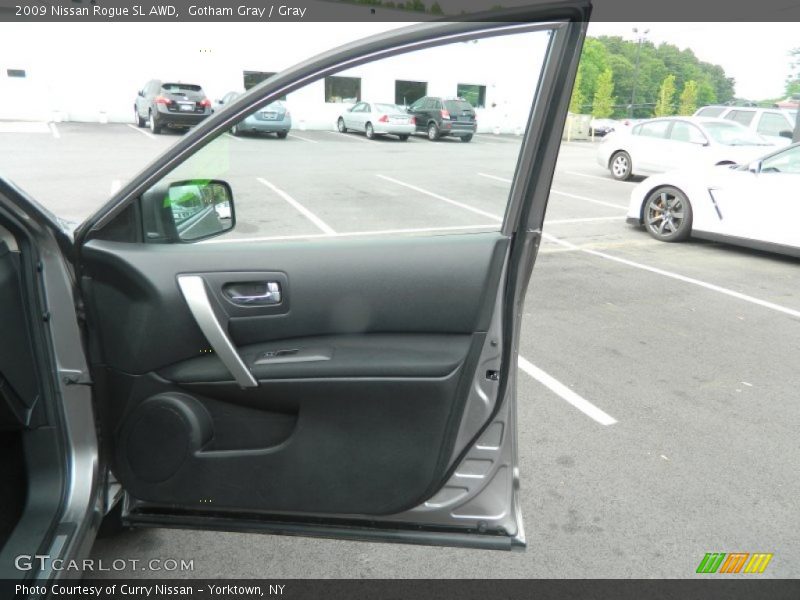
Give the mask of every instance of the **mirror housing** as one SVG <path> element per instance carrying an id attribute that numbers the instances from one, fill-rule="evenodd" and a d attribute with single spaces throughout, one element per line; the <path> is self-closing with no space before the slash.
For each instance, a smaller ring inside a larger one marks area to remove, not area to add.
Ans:
<path id="1" fill-rule="evenodd" d="M 138 93 L 137 93 L 139 97 L 144 97 L 144 92 L 143 90 L 139 90 Z"/>
<path id="2" fill-rule="evenodd" d="M 211 238 L 229 231 L 235 227 L 235 216 L 233 196 L 231 188 L 227 182 L 219 180 L 186 180 L 156 185 L 141 196 L 140 202 L 146 243 L 189 243 Z"/>

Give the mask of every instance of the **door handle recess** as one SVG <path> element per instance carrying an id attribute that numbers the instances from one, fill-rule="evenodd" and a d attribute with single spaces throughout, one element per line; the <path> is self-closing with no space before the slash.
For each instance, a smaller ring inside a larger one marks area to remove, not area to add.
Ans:
<path id="1" fill-rule="evenodd" d="M 282 294 L 280 284 L 276 281 L 268 281 L 266 282 L 231 283 L 225 285 L 223 289 L 225 294 L 232 302 L 242 305 L 268 305 L 279 304 L 282 298 Z"/>
<path id="2" fill-rule="evenodd" d="M 203 278 L 196 275 L 178 275 L 178 284 L 191 312 L 202 332 L 218 357 L 236 381 L 241 388 L 257 387 L 258 383 L 239 355 L 235 347 L 219 322 L 211 305 Z"/>

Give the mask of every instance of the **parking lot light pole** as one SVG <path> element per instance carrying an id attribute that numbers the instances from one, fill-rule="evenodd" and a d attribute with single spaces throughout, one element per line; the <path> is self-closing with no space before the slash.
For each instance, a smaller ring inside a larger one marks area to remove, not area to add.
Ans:
<path id="1" fill-rule="evenodd" d="M 639 33 L 638 28 L 633 28 L 633 33 L 637 34 L 637 50 L 635 64 L 634 81 L 633 79 L 631 102 L 629 112 L 629 118 L 633 118 L 634 113 L 636 90 L 638 78 L 640 61 L 640 56 L 642 44 L 645 40 L 645 36 L 649 33 L 649 29 L 644 30 L 640 36 Z"/>

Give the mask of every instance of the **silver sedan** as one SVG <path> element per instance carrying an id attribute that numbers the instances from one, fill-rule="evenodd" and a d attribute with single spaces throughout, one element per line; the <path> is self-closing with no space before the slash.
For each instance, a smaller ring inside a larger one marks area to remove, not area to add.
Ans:
<path id="1" fill-rule="evenodd" d="M 364 131 L 368 139 L 374 139 L 378 135 L 390 134 L 395 135 L 402 141 L 406 141 L 415 130 L 415 118 L 408 114 L 404 108 L 394 104 L 382 103 L 359 102 L 341 114 L 337 121 L 337 128 L 342 133 L 349 131 Z"/>

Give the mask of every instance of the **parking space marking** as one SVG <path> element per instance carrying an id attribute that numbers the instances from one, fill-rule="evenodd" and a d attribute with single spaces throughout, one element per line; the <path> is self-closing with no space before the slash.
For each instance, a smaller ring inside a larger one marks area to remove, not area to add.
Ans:
<path id="1" fill-rule="evenodd" d="M 335 235 L 336 233 L 329 225 L 309 210 L 294 199 L 284 191 L 280 189 L 270 182 L 260 177 L 255 178 L 261 183 L 272 190 L 302 214 L 308 218 L 315 225 L 327 235 Z"/>
<path id="2" fill-rule="evenodd" d="M 315 140 L 297 135 L 293 133 L 289 133 L 288 135 L 289 137 L 298 139 L 306 142 L 313 143 L 319 143 L 318 140 Z"/>
<path id="3" fill-rule="evenodd" d="M 336 131 L 327 131 L 323 132 L 329 134 L 338 136 L 343 139 L 346 139 L 356 141 L 365 142 L 369 143 L 370 141 L 365 137 L 361 137 L 358 135 L 353 135 L 349 133 L 343 133 Z"/>
<path id="4" fill-rule="evenodd" d="M 451 199 L 424 189 L 381 174 L 376 174 L 377 177 L 396 184 L 429 196 L 461 208 L 486 217 L 494 219 L 498 221 L 502 221 L 502 217 L 463 203 Z"/>
<path id="5" fill-rule="evenodd" d="M 239 142 L 243 142 L 244 140 L 239 137 L 235 136 L 228 132 L 227 131 L 224 135 L 233 140 Z"/>
<path id="6" fill-rule="evenodd" d="M 127 126 L 151 139 L 155 140 L 156 138 L 149 132 L 142 128 L 140 128 L 132 124 L 126 124 Z"/>
<path id="7" fill-rule="evenodd" d="M 317 234 L 274 236 L 243 238 L 219 239 L 214 239 L 198 243 L 234 243 L 253 242 L 309 239 L 311 238 L 350 237 L 418 233 L 432 233 L 477 230 L 483 229 L 493 231 L 497 231 L 497 223 L 492 224 L 452 226 L 425 228 L 413 228 L 363 231 L 355 232 L 343 232 L 331 234 Z"/>
<path id="8" fill-rule="evenodd" d="M 566 170 L 559 170 L 560 173 L 583 177 L 588 178 L 596 179 L 608 182 L 615 183 L 621 183 L 631 185 L 638 185 L 638 182 L 616 180 L 612 178 L 608 177 L 604 177 L 596 175 L 582 173 L 574 171 Z"/>
<path id="9" fill-rule="evenodd" d="M 51 122 L 50 124 L 49 122 L 49 128 L 52 134 L 55 139 L 60 139 L 60 134 L 55 123 Z"/>
<path id="10" fill-rule="evenodd" d="M 624 209 L 628 209 L 628 206 L 598 200 L 584 196 L 577 195 L 556 190 L 551 187 L 550 192 L 564 196 L 605 206 Z M 510 179 L 488 174 L 479 171 L 478 175 L 487 178 L 511 184 L 512 180 Z"/>
<path id="11" fill-rule="evenodd" d="M 596 406 L 530 362 L 522 356 L 518 356 L 518 368 L 549 389 L 568 403 L 594 420 L 602 425 L 607 426 L 616 424 L 618 421 Z"/>
<path id="12" fill-rule="evenodd" d="M 565 248 L 576 250 L 628 266 L 647 271 L 717 292 L 722 294 L 800 319 L 800 311 L 747 295 L 730 289 L 655 267 L 650 266 L 595 250 L 584 248 L 552 235 L 543 233 L 544 238 Z"/>
<path id="13" fill-rule="evenodd" d="M 626 218 L 624 214 L 620 216 L 606 217 L 571 218 L 563 219 L 545 220 L 545 225 L 565 224 L 590 222 L 601 221 L 621 221 Z"/>

